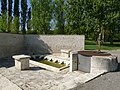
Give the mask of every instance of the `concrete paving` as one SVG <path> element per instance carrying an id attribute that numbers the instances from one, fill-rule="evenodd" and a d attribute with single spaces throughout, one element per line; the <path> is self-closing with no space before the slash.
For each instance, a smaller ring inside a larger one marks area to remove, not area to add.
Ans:
<path id="1" fill-rule="evenodd" d="M 9 59 L 2 59 L 0 65 L 0 90 L 69 90 L 67 89 L 76 90 L 120 90 L 120 75 L 119 68 L 118 72 L 113 72 L 105 74 L 101 75 L 103 72 L 97 72 L 97 71 L 93 73 L 89 74 L 90 73 L 85 73 L 78 71 L 73 72 L 71 73 L 67 73 L 68 71 L 68 69 L 66 69 L 63 71 L 59 73 L 58 71 L 58 73 L 46 70 L 42 68 L 32 65 L 30 65 L 30 70 L 21 71 L 15 68 L 14 65 L 14 61 Z M 120 56 L 120 52 L 119 50 L 117 51 L 111 51 L 113 54 L 118 55 Z M 98 76 L 99 76 L 100 74 L 101 76 L 93 80 L 92 79 Z M 120 58 L 119 61 L 120 63 Z M 3 82 L 5 83 L 2 83 Z M 77 88 L 74 88 L 75 87 Z"/>
<path id="2" fill-rule="evenodd" d="M 23 90 L 20 88 L 15 84 L 10 81 L 5 77 L 1 75 L 0 76 L 0 90 Z"/>
<path id="3" fill-rule="evenodd" d="M 78 71 L 72 72 L 68 72 L 69 70 L 69 68 L 59 72 L 55 72 L 49 71 L 34 65 L 30 64 L 30 70 L 26 70 L 22 71 L 18 69 L 16 69 L 14 65 L 10 65 L 10 67 L 5 67 L 5 65 L 7 66 L 13 63 L 9 63 L 12 61 L 8 59 L 9 60 L 5 59 L 7 60 L 3 60 L 0 62 L 4 62 L 0 64 L 0 74 L 2 78 L 0 78 L 0 81 L 5 82 L 4 85 L 2 83 L 0 87 L 1 89 L 2 90 L 19 90 L 19 89 L 26 90 L 68 90 L 86 82 L 104 73 L 104 71 L 102 71 L 98 72 L 98 71 L 91 73 L 85 73 Z M 7 87 L 8 85 L 10 86 L 6 89 L 6 85 Z M 15 86 L 16 88 L 14 88 Z M 18 89 L 16 89 L 17 87 Z M 12 85 L 13 84 L 15 85 Z M 14 87 L 11 87 L 12 86 Z"/>

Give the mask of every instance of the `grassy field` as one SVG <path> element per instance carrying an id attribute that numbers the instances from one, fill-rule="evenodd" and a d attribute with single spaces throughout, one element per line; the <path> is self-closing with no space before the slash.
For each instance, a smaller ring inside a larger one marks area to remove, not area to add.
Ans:
<path id="1" fill-rule="evenodd" d="M 101 46 L 101 50 L 115 50 L 120 49 L 120 42 L 114 42 L 113 45 L 112 44 L 111 46 L 109 42 L 104 42 Z M 98 48 L 97 42 L 93 41 L 86 40 L 85 43 L 85 50 L 97 50 Z"/>

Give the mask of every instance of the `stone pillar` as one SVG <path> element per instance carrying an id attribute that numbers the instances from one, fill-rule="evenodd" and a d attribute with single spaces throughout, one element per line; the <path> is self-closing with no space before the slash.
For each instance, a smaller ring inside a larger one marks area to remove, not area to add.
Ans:
<path id="1" fill-rule="evenodd" d="M 30 56 L 26 55 L 16 55 L 12 57 L 15 59 L 15 66 L 17 69 L 24 70 L 29 69 L 29 64 Z"/>
<path id="2" fill-rule="evenodd" d="M 70 71 L 69 69 L 70 72 L 78 70 L 78 52 L 77 51 L 74 51 L 70 52 Z"/>

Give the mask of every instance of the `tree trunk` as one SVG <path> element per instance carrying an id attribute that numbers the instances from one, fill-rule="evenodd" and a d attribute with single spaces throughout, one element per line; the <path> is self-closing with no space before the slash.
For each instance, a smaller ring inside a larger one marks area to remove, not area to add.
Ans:
<path id="1" fill-rule="evenodd" d="M 110 45 L 113 45 L 113 37 L 111 33 L 110 36 Z"/>

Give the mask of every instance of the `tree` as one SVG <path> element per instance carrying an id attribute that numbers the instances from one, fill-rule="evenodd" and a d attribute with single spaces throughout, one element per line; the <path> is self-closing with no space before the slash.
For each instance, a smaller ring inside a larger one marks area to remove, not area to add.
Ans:
<path id="1" fill-rule="evenodd" d="M 26 28 L 25 30 L 26 25 L 26 21 L 27 15 L 26 17 L 27 13 L 27 0 L 21 0 L 21 10 L 22 8 L 21 14 L 22 18 L 21 22 L 22 26 L 21 24 L 22 32 L 24 34 L 26 34 Z"/>
<path id="2" fill-rule="evenodd" d="M 117 27 L 115 27 L 119 25 L 117 25 L 118 23 L 118 21 L 120 17 L 120 1 L 118 0 L 113 1 L 109 0 L 104 0 L 106 1 L 102 0 L 103 1 L 97 0 L 93 0 L 92 2 L 93 2 L 91 14 L 92 12 L 91 16 L 90 14 L 91 18 L 96 18 L 94 19 L 98 22 L 96 24 L 98 28 L 100 34 L 101 32 L 102 36 L 103 34 L 102 39 L 104 39 L 104 34 L 108 34 L 106 33 L 103 32 L 109 31 L 110 33 L 110 41 L 112 45 L 113 41 L 113 38 L 115 30 Z"/>
<path id="3" fill-rule="evenodd" d="M 12 29 L 14 29 L 14 33 L 19 33 L 19 0 L 14 0 L 14 26 L 13 24 L 14 28 Z"/>
<path id="4" fill-rule="evenodd" d="M 1 28 L 2 22 L 1 13 L 0 15 L 0 31 L 1 33 Z"/>
<path id="5" fill-rule="evenodd" d="M 32 30 L 31 17 L 31 8 L 29 8 L 28 12 L 28 16 L 27 25 L 27 29 L 28 33 L 32 33 L 32 31 L 30 30 Z"/>
<path id="6" fill-rule="evenodd" d="M 64 34 L 64 30 L 65 20 L 64 16 L 65 14 L 64 9 L 65 1 L 63 0 L 55 0 L 54 3 L 54 13 L 53 11 L 54 15 L 54 18 L 56 22 L 56 27 L 55 28 L 57 31 L 56 30 L 57 34 Z"/>
<path id="7" fill-rule="evenodd" d="M 2 22 L 1 26 L 1 30 L 2 32 L 6 32 L 7 28 L 7 0 L 1 0 L 1 4 L 2 4 L 1 8 L 2 12 L 2 17 L 1 24 Z"/>
<path id="8" fill-rule="evenodd" d="M 35 33 L 44 34 L 48 34 L 50 30 L 50 23 L 52 16 L 51 3 L 52 5 L 51 1 L 52 3 L 52 0 L 39 0 L 35 1 L 37 0 L 33 0 L 31 1 L 32 9 L 32 24 L 34 32 Z"/>
<path id="9" fill-rule="evenodd" d="M 120 14 L 120 1 L 118 0 L 110 1 L 112 0 L 66 0 L 65 15 L 65 32 L 68 34 L 84 34 L 87 36 L 85 37 L 91 38 L 92 36 L 96 41 L 99 34 L 100 32 L 102 35 L 102 36 L 103 41 L 105 37 L 103 36 L 108 35 L 109 35 L 111 44 L 112 44 L 113 38 L 116 33 L 115 30 L 117 30 L 119 28 Z M 106 33 L 107 32 L 109 33 Z"/>
<path id="10" fill-rule="evenodd" d="M 85 7 L 84 0 L 66 0 L 65 11 L 66 15 L 65 13 L 65 22 L 66 22 L 65 26 L 65 30 L 66 34 L 84 34 L 85 32 L 86 24 L 89 22 L 86 21 L 88 20 L 85 21 L 86 13 L 84 7 Z M 87 22 L 87 23 L 84 23 L 86 22 Z"/>
<path id="11" fill-rule="evenodd" d="M 11 32 L 12 28 L 12 0 L 8 0 L 8 32 Z"/>

